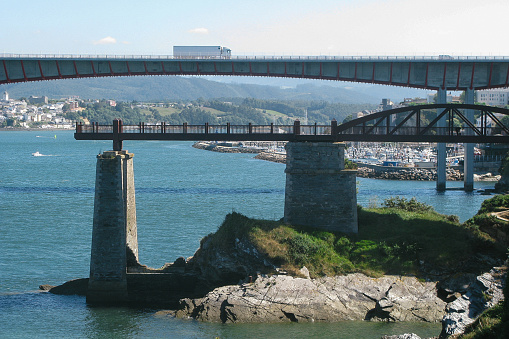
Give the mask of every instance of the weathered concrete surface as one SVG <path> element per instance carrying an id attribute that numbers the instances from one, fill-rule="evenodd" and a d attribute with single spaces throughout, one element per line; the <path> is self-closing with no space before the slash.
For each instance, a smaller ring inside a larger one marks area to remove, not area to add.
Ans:
<path id="1" fill-rule="evenodd" d="M 229 323 L 244 322 L 305 322 L 322 321 L 326 322 L 350 320 L 415 321 L 439 322 L 442 318 L 446 303 L 436 296 L 436 284 L 432 282 L 419 282 L 415 277 L 389 276 L 378 278 L 371 278 L 361 274 L 351 274 L 345 276 L 329 277 L 314 279 L 297 278 L 281 275 L 258 277 L 255 282 L 221 287 L 214 290 L 201 299 L 182 299 L 180 309 L 175 314 L 179 317 L 191 317 L 204 321 Z"/>

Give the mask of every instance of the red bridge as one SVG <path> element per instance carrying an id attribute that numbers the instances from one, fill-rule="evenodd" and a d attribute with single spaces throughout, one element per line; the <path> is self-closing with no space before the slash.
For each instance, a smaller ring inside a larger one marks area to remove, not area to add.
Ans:
<path id="1" fill-rule="evenodd" d="M 373 56 L 356 57 L 334 56 L 269 57 L 261 56 L 244 57 L 240 56 L 229 59 L 192 58 L 184 59 L 166 56 L 76 55 L 36 55 L 0 54 L 0 84 L 59 79 L 99 77 L 149 75 L 209 75 L 283 77 L 359 82 L 437 90 L 442 89 L 454 90 L 483 89 L 501 87 L 509 87 L 509 57 L 493 57 L 407 56 L 393 57 Z"/>

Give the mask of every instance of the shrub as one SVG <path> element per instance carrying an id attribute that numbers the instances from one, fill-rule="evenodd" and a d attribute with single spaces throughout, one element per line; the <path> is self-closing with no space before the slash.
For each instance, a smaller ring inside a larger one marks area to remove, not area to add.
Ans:
<path id="1" fill-rule="evenodd" d="M 495 197 L 485 200 L 482 204 L 480 209 L 477 214 L 480 214 L 494 212 L 498 211 L 501 208 L 509 208 L 509 195 L 505 194 L 501 195 L 496 195 Z"/>
<path id="2" fill-rule="evenodd" d="M 417 212 L 421 213 L 426 212 L 433 211 L 433 207 L 423 203 L 417 201 L 415 197 L 414 197 L 409 200 L 405 198 L 401 198 L 399 196 L 395 197 L 384 200 L 383 207 L 390 208 L 395 208 L 404 210 L 410 212 Z"/>

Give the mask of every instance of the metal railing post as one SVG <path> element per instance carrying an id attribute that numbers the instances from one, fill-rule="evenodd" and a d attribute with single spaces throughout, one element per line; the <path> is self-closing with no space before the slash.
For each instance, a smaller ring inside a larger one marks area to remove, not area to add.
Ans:
<path id="1" fill-rule="evenodd" d="M 122 120 L 118 119 L 114 119 L 113 122 L 113 150 L 116 151 L 121 151 L 122 149 L 122 140 L 120 137 L 121 132 L 122 134 L 123 129 L 122 124 Z"/>
<path id="2" fill-rule="evenodd" d="M 331 122 L 331 135 L 336 135 L 337 133 L 337 122 L 334 118 Z"/>

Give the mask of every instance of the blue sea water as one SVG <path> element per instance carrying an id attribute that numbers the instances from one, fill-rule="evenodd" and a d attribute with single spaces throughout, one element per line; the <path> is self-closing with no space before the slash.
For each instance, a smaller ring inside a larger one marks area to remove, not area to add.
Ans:
<path id="1" fill-rule="evenodd" d="M 141 338 L 273 338 L 290 337 L 377 338 L 384 334 L 414 332 L 424 337 L 438 335 L 440 324 L 412 323 L 389 324 L 385 323 L 345 322 L 330 324 L 211 324 L 156 315 L 156 309 L 92 308 L 87 306 L 83 297 L 54 295 L 37 291 L 40 284 L 57 285 L 69 280 L 88 276 L 92 225 L 96 155 L 111 148 L 111 141 L 75 141 L 71 131 L 1 131 L 0 139 L 0 338 Z M 217 229 L 227 213 L 234 211 L 256 218 L 279 219 L 283 216 L 284 188 L 285 182 L 284 165 L 257 160 L 251 154 L 223 154 L 194 149 L 191 142 L 124 142 L 124 148 L 135 154 L 134 161 L 140 261 L 148 266 L 159 267 L 181 256 L 190 257 L 197 249 L 201 238 Z M 358 202 L 364 206 L 380 204 L 390 196 L 413 197 L 432 205 L 441 213 L 459 215 L 462 222 L 474 215 L 488 196 L 460 191 L 435 192 L 435 182 L 386 181 L 360 178 L 358 185 Z M 476 183 L 476 188 L 493 187 L 493 183 Z M 37 151 L 44 156 L 31 156 Z M 462 183 L 448 183 L 458 187 Z"/>

